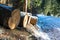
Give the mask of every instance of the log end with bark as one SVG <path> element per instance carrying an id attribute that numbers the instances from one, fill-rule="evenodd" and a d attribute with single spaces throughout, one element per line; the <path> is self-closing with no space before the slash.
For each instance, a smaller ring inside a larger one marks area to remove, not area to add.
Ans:
<path id="1" fill-rule="evenodd" d="M 19 17 L 21 17 L 19 25 L 24 27 L 25 28 L 27 24 L 28 24 L 32 23 L 30 24 L 35 25 L 37 21 L 37 17 L 36 16 L 32 16 L 32 14 L 31 13 L 21 12 L 20 14 L 21 16 Z"/>
<path id="2" fill-rule="evenodd" d="M 10 18 L 9 17 L 8 24 L 10 29 L 13 29 L 17 27 L 20 21 L 20 10 L 17 9 L 13 10 L 13 11 Z"/>
<path id="3" fill-rule="evenodd" d="M 28 22 L 28 15 L 25 15 L 23 22 L 23 27 L 25 28 Z"/>
<path id="4" fill-rule="evenodd" d="M 18 26 L 22 27 L 26 27 L 27 23 L 28 23 L 29 15 L 33 15 L 30 13 L 25 14 L 27 13 L 25 12 L 20 12 L 20 22 Z"/>
<path id="5" fill-rule="evenodd" d="M 28 23 L 31 23 L 32 25 L 36 25 L 37 21 L 38 18 L 35 16 L 28 16 L 30 17 Z"/>
<path id="6" fill-rule="evenodd" d="M 17 28 L 15 27 L 19 24 L 20 20 L 20 10 L 19 9 L 15 9 L 12 7 L 11 7 L 4 5 L 0 4 L 0 25 L 7 27 L 11 29 Z"/>

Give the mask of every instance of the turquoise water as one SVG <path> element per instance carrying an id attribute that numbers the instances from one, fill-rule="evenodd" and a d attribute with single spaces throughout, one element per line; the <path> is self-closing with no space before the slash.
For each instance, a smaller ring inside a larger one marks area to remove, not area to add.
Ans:
<path id="1" fill-rule="evenodd" d="M 42 29 L 44 31 L 54 30 L 52 29 L 54 28 L 60 28 L 60 18 L 56 17 L 48 16 L 38 16 L 38 20 L 37 23 L 38 27 Z"/>

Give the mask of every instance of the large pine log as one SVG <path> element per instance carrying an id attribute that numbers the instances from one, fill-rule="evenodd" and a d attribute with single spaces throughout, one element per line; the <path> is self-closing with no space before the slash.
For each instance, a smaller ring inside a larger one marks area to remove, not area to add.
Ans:
<path id="1" fill-rule="evenodd" d="M 19 9 L 15 9 L 11 7 L 0 4 L 0 25 L 6 26 L 10 28 L 10 29 L 14 29 L 19 23 L 20 19 L 20 10 Z"/>

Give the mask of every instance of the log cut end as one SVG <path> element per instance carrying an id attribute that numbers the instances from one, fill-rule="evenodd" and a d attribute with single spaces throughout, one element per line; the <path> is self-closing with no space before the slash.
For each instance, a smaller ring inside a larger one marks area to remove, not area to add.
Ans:
<path id="1" fill-rule="evenodd" d="M 37 19 L 39 19 L 35 16 L 30 16 L 29 19 L 28 23 L 31 23 L 32 25 L 36 25 Z"/>
<path id="2" fill-rule="evenodd" d="M 23 23 L 23 27 L 25 28 L 29 21 L 31 15 L 32 17 L 32 14 L 31 13 L 27 13 L 24 18 Z"/>
<path id="3" fill-rule="evenodd" d="M 16 9 L 14 10 L 13 11 L 10 18 L 9 17 L 8 24 L 9 28 L 12 29 L 16 28 L 16 25 L 17 27 L 20 21 L 20 10 L 18 9 Z"/>
<path id="4" fill-rule="evenodd" d="M 23 22 L 23 27 L 25 28 L 27 24 L 28 20 L 28 15 L 25 15 Z"/>

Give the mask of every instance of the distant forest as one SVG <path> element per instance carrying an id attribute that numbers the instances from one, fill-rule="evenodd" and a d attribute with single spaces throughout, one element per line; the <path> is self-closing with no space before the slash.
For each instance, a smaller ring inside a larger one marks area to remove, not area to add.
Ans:
<path id="1" fill-rule="evenodd" d="M 28 6 L 28 9 L 27 7 L 28 11 L 29 12 L 30 12 L 34 14 L 38 14 L 37 13 L 46 15 L 59 17 L 60 15 L 60 0 L 28 0 L 28 4 L 27 2 Z M 10 6 L 16 6 L 17 5 L 18 9 L 19 7 L 21 11 L 24 11 L 24 8 L 25 4 L 24 6 L 25 0 L 0 0 L 0 3 L 3 4 Z"/>

